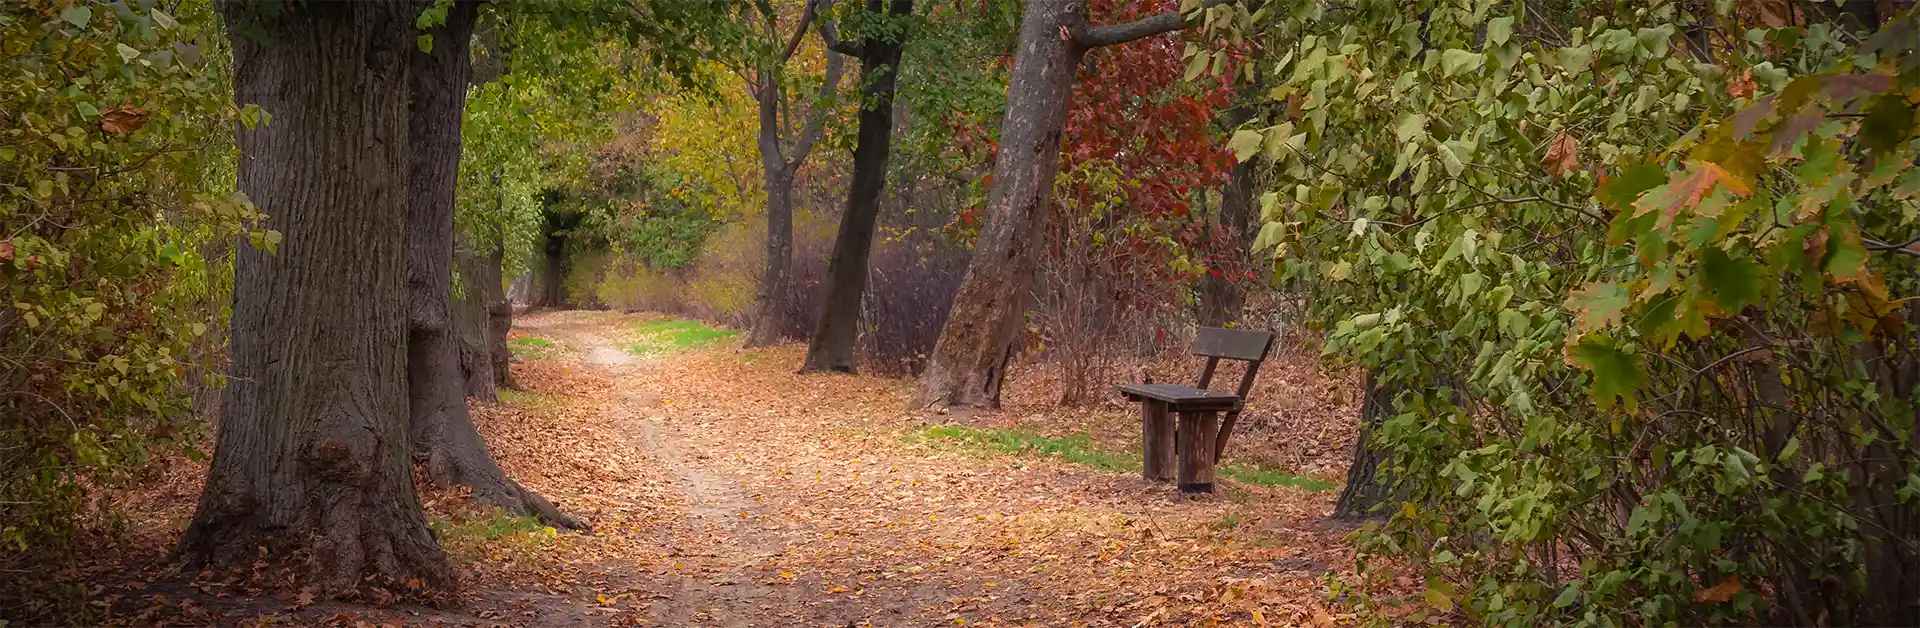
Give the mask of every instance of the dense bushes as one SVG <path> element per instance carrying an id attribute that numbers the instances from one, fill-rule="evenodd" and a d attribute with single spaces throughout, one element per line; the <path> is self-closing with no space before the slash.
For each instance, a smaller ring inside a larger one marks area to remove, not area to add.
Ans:
<path id="1" fill-rule="evenodd" d="M 232 241 L 271 247 L 278 235 L 246 229 L 260 219 L 246 199 L 232 192 L 231 124 L 258 124 L 266 114 L 230 105 L 229 72 L 218 22 L 203 2 L 176 4 L 177 16 L 155 7 L 34 2 L 0 4 L 0 290 L 6 294 L 0 308 L 0 554 L 57 549 L 68 539 L 83 489 L 136 469 L 152 446 L 186 446 L 207 427 L 191 410 L 197 389 L 219 385 Z"/>
<path id="2" fill-rule="evenodd" d="M 1314 1 L 1269 6 L 1272 19 L 1254 26 L 1276 63 L 1254 73 L 1279 77 L 1270 115 L 1235 134 L 1236 151 L 1265 158 L 1273 174 L 1259 245 L 1277 248 L 1283 275 L 1311 286 L 1313 318 L 1326 322 L 1329 350 L 1359 362 L 1398 397 L 1377 436 L 1400 490 L 1361 559 L 1378 570 L 1400 555 L 1426 576 L 1428 609 L 1495 625 L 1818 624 L 1909 625 L 1920 620 L 1920 518 L 1914 309 L 1899 302 L 1920 291 L 1920 272 L 1905 245 L 1915 230 L 1920 178 L 1914 169 L 1920 70 L 1912 12 L 1864 48 L 1860 16 L 1826 4 L 1742 3 L 1625 3 L 1365 4 L 1336 12 Z M 1230 18 L 1210 20 L 1217 28 L 1249 24 Z"/>

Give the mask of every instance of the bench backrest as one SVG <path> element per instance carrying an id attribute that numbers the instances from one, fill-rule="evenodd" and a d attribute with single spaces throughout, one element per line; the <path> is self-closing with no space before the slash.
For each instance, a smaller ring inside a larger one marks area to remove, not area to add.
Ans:
<path id="1" fill-rule="evenodd" d="M 1236 393 L 1242 400 L 1246 399 L 1261 364 L 1271 349 L 1273 333 L 1265 331 L 1203 327 L 1198 332 L 1190 348 L 1190 354 L 1209 357 L 1195 387 L 1203 389 L 1208 388 L 1220 359 L 1240 360 L 1247 362 L 1240 385 Z"/>

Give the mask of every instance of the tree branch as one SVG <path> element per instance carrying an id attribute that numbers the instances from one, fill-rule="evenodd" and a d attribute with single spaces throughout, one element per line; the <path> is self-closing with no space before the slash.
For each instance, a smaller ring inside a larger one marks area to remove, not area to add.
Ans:
<path id="1" fill-rule="evenodd" d="M 782 63 L 790 59 L 797 50 L 808 29 L 809 23 L 815 16 L 815 6 L 814 2 L 807 2 L 799 22 L 793 34 L 786 44 L 778 60 Z"/>
<path id="2" fill-rule="evenodd" d="M 832 5 L 832 0 L 815 0 L 821 5 L 817 11 L 821 14 L 817 21 L 819 34 L 827 48 L 843 55 L 859 58 L 864 56 L 863 46 L 858 43 L 847 41 L 841 41 L 837 36 L 834 22 L 825 15 Z"/>
<path id="3" fill-rule="evenodd" d="M 794 169 L 807 158 L 814 145 L 823 134 L 825 121 L 832 108 L 825 103 L 833 96 L 842 72 L 843 56 L 829 49 L 827 53 L 827 65 L 823 83 L 814 101 L 814 105 L 786 164 L 788 169 Z"/>
<path id="4" fill-rule="evenodd" d="M 1092 48 L 1120 44 L 1185 28 L 1186 24 L 1181 13 L 1177 11 L 1156 15 L 1124 24 L 1095 27 L 1084 23 L 1077 24 L 1070 28 L 1070 33 L 1076 43 L 1085 48 Z M 1202 9 L 1226 4 L 1235 0 L 1206 0 L 1202 5 Z"/>

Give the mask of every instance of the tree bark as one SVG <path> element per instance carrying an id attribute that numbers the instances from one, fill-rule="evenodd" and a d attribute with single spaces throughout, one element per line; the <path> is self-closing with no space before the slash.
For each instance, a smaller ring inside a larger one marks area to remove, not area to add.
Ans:
<path id="1" fill-rule="evenodd" d="M 504 237 L 497 233 L 492 240 L 489 252 L 482 262 L 480 276 L 483 294 L 486 300 L 486 312 L 488 320 L 488 347 L 493 366 L 492 370 L 495 388 L 518 388 L 511 375 L 510 366 L 513 357 L 507 342 L 507 336 L 512 326 L 513 304 L 504 287 L 503 267 L 504 263 Z"/>
<path id="2" fill-rule="evenodd" d="M 1085 19 L 1081 3 L 1033 0 L 1025 8 L 985 216 L 972 256 L 929 364 L 919 378 L 914 406 L 998 407 L 1004 365 L 1027 305 L 1034 270 L 1031 250 L 1039 241 L 1058 166 L 1059 143 L 1080 59 L 1086 50 L 1060 31 Z"/>
<path id="3" fill-rule="evenodd" d="M 816 10 L 811 1 L 780 55 L 761 68 L 752 86 L 758 105 L 759 132 L 757 142 L 761 158 L 767 198 L 766 261 L 758 291 L 757 306 L 745 346 L 760 347 L 776 344 L 781 337 L 789 290 L 787 286 L 793 247 L 792 224 L 792 189 L 799 170 L 823 132 L 828 109 L 820 102 L 831 96 L 840 78 L 842 57 L 831 49 L 827 50 L 824 80 L 808 118 L 790 150 L 783 146 L 779 116 L 786 93 L 781 89 L 779 72 L 797 49 Z M 770 4 L 761 8 L 771 32 L 774 27 Z M 784 108 L 790 115 L 799 108 L 788 103 Z"/>
<path id="4" fill-rule="evenodd" d="M 1253 162 L 1249 160 L 1236 163 L 1222 192 L 1221 205 L 1211 228 L 1227 231 L 1229 235 L 1226 249 L 1212 252 L 1215 257 L 1214 269 L 1203 278 L 1200 288 L 1200 321 L 1203 325 L 1219 327 L 1238 322 L 1244 307 L 1245 296 L 1243 279 L 1232 276 L 1249 265 L 1253 228 Z M 1243 104 L 1229 116 L 1230 127 L 1238 127 L 1250 118 L 1251 107 Z"/>
<path id="5" fill-rule="evenodd" d="M 490 340 L 491 322 L 488 311 L 487 295 L 484 289 L 486 258 L 474 250 L 471 245 L 456 236 L 454 264 L 463 289 L 453 302 L 453 330 L 458 350 L 460 372 L 465 385 L 465 394 L 467 398 L 490 404 L 498 402 L 497 384 Z"/>
<path id="6" fill-rule="evenodd" d="M 474 499 L 497 506 L 515 515 L 534 515 L 553 526 L 578 530 L 583 524 L 555 508 L 550 502 L 506 477 L 480 437 L 468 410 L 451 305 L 454 243 L 454 202 L 461 148 L 461 125 L 471 64 L 468 50 L 478 11 L 477 1 L 455 1 L 444 25 L 434 29 L 434 53 L 410 53 L 412 88 L 410 142 L 415 151 L 409 189 L 410 314 L 408 344 L 408 377 L 414 454 L 426 461 L 430 479 L 439 486 L 471 486 Z"/>
<path id="7" fill-rule="evenodd" d="M 232 326 L 231 373 L 214 458 L 192 521 L 182 540 L 182 552 L 196 562 L 250 569 L 263 545 L 275 556 L 307 562 L 309 584 L 322 594 L 339 594 L 367 582 L 398 586 L 417 578 L 431 588 L 452 588 L 455 579 L 443 553 L 428 530 L 408 461 L 406 387 L 407 280 L 408 64 L 420 3 L 302 3 L 270 18 L 251 13 L 248 4 L 226 4 L 234 53 L 236 102 L 256 104 L 275 115 L 270 123 L 238 131 L 238 186 L 270 217 L 266 226 L 282 234 L 276 254 L 241 245 L 237 254 Z M 243 34 L 253 26 L 266 30 L 263 38 Z"/>
<path id="8" fill-rule="evenodd" d="M 785 310 L 788 293 L 787 282 L 792 257 L 792 173 L 777 158 L 763 169 L 767 201 L 765 209 L 767 225 L 764 267 L 757 294 L 756 309 L 746 346 L 761 347 L 773 345 L 780 340 L 782 315 Z M 774 125 L 766 115 L 769 103 L 763 103 L 762 133 L 764 137 Z M 763 146 L 761 151 L 766 154 L 767 149 Z"/>
<path id="9" fill-rule="evenodd" d="M 857 42 L 862 69 L 862 95 L 857 138 L 846 208 L 841 218 L 827 272 L 825 296 L 801 371 L 854 373 L 857 368 L 854 357 L 861 303 L 868 279 L 871 248 L 880 209 L 880 198 L 886 183 L 893 118 L 893 102 L 904 42 L 877 38 Z M 866 11 L 878 15 L 884 10 L 892 18 L 904 17 L 912 13 L 912 0 L 866 0 Z M 832 32 L 822 17 L 823 37 Z"/>
<path id="10" fill-rule="evenodd" d="M 1395 391 L 1384 388 L 1373 373 L 1368 373 L 1365 379 L 1361 413 L 1361 427 L 1354 440 L 1352 460 L 1346 483 L 1333 514 L 1334 519 L 1356 520 L 1381 515 L 1374 510 L 1387 501 L 1392 492 L 1393 482 L 1381 466 L 1390 458 L 1390 453 L 1373 445 L 1374 432 L 1381 427 L 1385 420 L 1397 413 L 1393 406 Z"/>

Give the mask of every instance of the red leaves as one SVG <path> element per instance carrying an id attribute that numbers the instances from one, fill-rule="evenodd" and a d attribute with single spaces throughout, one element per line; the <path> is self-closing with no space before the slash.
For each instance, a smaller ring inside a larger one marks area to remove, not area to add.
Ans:
<path id="1" fill-rule="evenodd" d="M 1670 180 L 1664 190 L 1644 196 L 1635 204 L 1638 209 L 1636 215 L 1656 210 L 1661 213 L 1657 225 L 1663 228 L 1682 212 L 1698 206 L 1704 196 L 1716 187 L 1722 187 L 1736 196 L 1744 197 L 1752 192 L 1748 185 L 1717 164 L 1704 161 L 1688 161 L 1685 173 Z"/>

